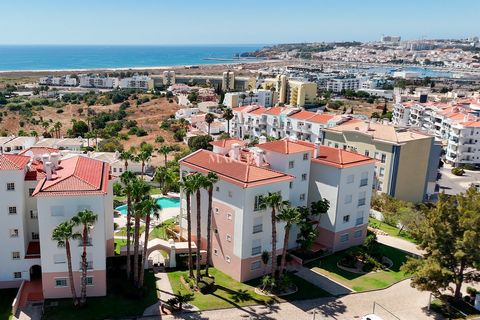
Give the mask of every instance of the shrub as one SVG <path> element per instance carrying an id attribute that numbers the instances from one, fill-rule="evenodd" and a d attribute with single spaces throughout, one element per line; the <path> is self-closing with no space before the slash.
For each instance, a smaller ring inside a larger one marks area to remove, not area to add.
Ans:
<path id="1" fill-rule="evenodd" d="M 158 143 L 164 143 L 165 139 L 161 136 L 157 136 L 155 139 L 155 142 Z"/>
<path id="2" fill-rule="evenodd" d="M 465 172 L 464 169 L 463 169 L 459 167 L 456 167 L 451 169 L 451 173 L 457 176 L 463 176 Z"/>

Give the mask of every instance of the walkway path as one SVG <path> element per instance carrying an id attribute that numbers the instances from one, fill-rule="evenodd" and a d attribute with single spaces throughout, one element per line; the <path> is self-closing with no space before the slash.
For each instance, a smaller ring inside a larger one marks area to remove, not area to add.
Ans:
<path id="1" fill-rule="evenodd" d="M 327 277 L 308 268 L 301 266 L 295 274 L 296 275 L 335 296 L 345 295 L 353 292 L 353 290 L 334 280 Z"/>
<path id="2" fill-rule="evenodd" d="M 315 319 L 329 319 L 346 320 L 359 319 L 363 316 L 372 312 L 373 302 L 379 303 L 401 319 L 413 319 L 417 320 L 432 319 L 440 319 L 434 314 L 430 314 L 426 309 L 430 293 L 420 292 L 410 286 L 410 280 L 407 279 L 389 288 L 382 290 L 370 292 L 352 294 L 338 298 L 333 297 L 276 304 L 271 306 L 263 306 L 243 307 L 242 310 L 238 309 L 228 309 L 208 311 L 197 313 L 187 313 L 164 317 L 163 319 L 183 319 L 216 320 L 261 319 L 312 320 L 314 311 L 316 312 Z M 377 314 L 385 319 L 392 319 L 392 317 L 383 312 L 379 307 Z"/>
<path id="3" fill-rule="evenodd" d="M 377 235 L 377 241 L 380 243 L 399 249 L 412 254 L 420 256 L 425 252 L 417 248 L 416 244 L 413 243 L 393 236 Z"/>

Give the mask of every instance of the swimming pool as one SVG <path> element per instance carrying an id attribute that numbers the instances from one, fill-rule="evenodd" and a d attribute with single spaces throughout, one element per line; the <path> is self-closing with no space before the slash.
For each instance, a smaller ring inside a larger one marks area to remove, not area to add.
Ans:
<path id="1" fill-rule="evenodd" d="M 156 199 L 157 204 L 159 204 L 162 209 L 167 208 L 179 208 L 180 206 L 180 198 L 176 197 L 161 197 Z M 127 215 L 127 204 L 116 207 L 115 210 L 119 211 L 122 215 Z"/>

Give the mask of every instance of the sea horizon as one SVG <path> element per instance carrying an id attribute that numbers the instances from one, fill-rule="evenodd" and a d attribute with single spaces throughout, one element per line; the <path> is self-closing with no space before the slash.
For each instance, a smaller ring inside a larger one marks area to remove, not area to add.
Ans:
<path id="1" fill-rule="evenodd" d="M 127 69 L 162 68 L 172 66 L 219 64 L 255 61 L 257 59 L 236 59 L 235 55 L 257 50 L 265 45 L 259 44 L 245 44 L 241 45 L 229 44 L 207 44 L 203 45 L 197 44 L 174 45 L 162 44 L 134 45 L 110 44 L 106 45 L 94 44 L 89 45 L 41 44 L 0 44 L 0 72 L 31 71 L 75 71 L 105 69 Z"/>

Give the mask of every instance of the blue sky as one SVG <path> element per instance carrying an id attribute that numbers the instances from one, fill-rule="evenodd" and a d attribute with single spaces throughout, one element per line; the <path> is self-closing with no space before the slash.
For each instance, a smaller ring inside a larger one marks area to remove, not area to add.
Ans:
<path id="1" fill-rule="evenodd" d="M 279 0 L 174 0 L 168 1 L 156 0 L 21 0 L 0 0 L 0 44 L 248 44 L 261 44 L 314 41 L 376 40 L 383 34 L 401 35 L 404 39 L 417 39 L 421 37 L 454 38 L 480 35 L 480 23 L 477 18 L 480 11 L 480 1 L 476 0 Z"/>

